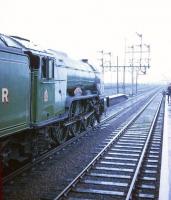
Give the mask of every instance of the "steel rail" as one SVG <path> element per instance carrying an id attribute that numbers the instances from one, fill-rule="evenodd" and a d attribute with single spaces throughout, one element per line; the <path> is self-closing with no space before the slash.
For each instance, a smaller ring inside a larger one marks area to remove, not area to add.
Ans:
<path id="1" fill-rule="evenodd" d="M 63 198 L 61 197 L 66 197 L 68 193 L 76 184 L 82 178 L 86 172 L 88 172 L 91 167 L 92 166 L 96 163 L 95 162 L 99 160 L 103 155 L 109 149 L 111 145 L 113 145 L 122 134 L 126 131 L 128 127 L 132 125 L 134 122 L 142 113 L 148 106 L 153 100 L 156 96 L 156 95 L 149 100 L 139 112 L 130 120 L 129 121 L 111 140 L 98 154 L 82 171 L 78 174 L 74 180 L 70 182 L 66 188 L 55 198 L 53 199 L 56 200 Z"/>
<path id="2" fill-rule="evenodd" d="M 160 110 L 163 100 L 163 98 L 162 98 L 157 109 L 154 119 L 153 119 L 149 133 L 144 146 L 143 149 L 142 153 L 136 168 L 132 181 L 130 185 L 130 187 L 125 200 L 128 200 L 132 198 L 132 192 L 134 188 L 135 183 L 137 179 L 138 174 L 142 165 L 142 164 L 144 157 L 145 153 L 146 153 L 149 142 L 152 134 L 155 127 L 155 126 L 157 119 L 157 118 L 159 114 Z"/>

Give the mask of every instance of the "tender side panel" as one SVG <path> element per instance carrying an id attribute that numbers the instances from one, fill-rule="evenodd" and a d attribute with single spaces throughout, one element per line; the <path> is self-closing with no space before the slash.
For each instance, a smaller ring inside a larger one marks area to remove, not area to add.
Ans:
<path id="1" fill-rule="evenodd" d="M 0 137 L 25 129 L 29 127 L 30 117 L 30 77 L 29 62 L 26 56 L 9 52 L 5 52 L 0 50 Z"/>

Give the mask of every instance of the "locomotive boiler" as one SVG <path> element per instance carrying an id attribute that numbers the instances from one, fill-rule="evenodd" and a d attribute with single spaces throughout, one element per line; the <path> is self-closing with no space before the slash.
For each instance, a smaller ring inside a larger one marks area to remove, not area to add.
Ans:
<path id="1" fill-rule="evenodd" d="M 14 165 L 14 163 L 22 162 L 38 154 L 50 146 L 55 144 L 60 144 L 66 141 L 69 136 L 77 136 L 81 131 L 95 124 L 97 113 L 99 117 L 103 111 L 103 98 L 101 89 L 102 85 L 100 74 L 93 66 L 89 64 L 87 60 L 77 61 L 72 60 L 64 53 L 48 49 L 44 50 L 30 42 L 29 40 L 14 36 L 7 36 L 0 33 L 0 87 L 1 91 L 0 116 L 0 150 L 3 163 L 9 165 Z M 44 145 L 39 148 L 42 141 Z"/>

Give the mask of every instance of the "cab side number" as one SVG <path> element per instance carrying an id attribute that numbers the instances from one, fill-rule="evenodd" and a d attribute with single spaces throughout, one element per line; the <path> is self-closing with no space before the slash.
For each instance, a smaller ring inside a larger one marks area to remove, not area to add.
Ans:
<path id="1" fill-rule="evenodd" d="M 9 93 L 7 88 L 2 88 L 2 103 L 8 103 L 9 102 L 8 95 Z"/>

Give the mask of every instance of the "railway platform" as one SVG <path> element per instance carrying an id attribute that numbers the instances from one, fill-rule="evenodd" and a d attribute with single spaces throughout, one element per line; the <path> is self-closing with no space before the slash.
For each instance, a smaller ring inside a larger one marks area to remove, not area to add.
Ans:
<path id="1" fill-rule="evenodd" d="M 171 102 L 168 103 L 166 100 L 165 109 L 165 116 L 164 123 L 163 142 L 162 159 L 160 177 L 160 187 L 159 196 L 159 200 L 171 200 Z"/>
<path id="2" fill-rule="evenodd" d="M 3 190 L 2 185 L 3 187 L 2 182 L 2 168 L 1 159 L 0 161 L 0 200 L 4 199 L 3 198 Z"/>
<path id="3" fill-rule="evenodd" d="M 122 93 L 118 94 L 106 96 L 107 106 L 108 107 L 113 106 L 111 105 L 115 105 L 124 101 L 128 99 L 128 96 L 125 94 L 120 94 Z"/>

